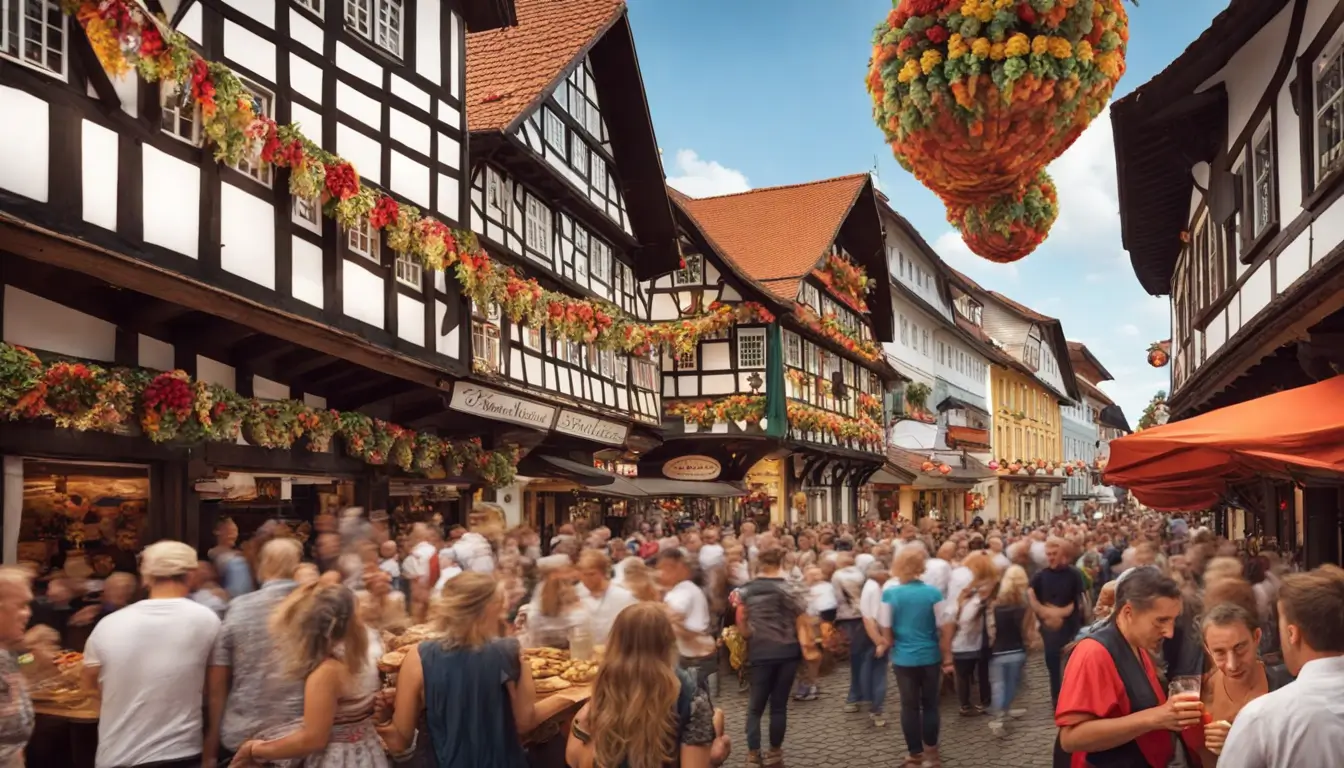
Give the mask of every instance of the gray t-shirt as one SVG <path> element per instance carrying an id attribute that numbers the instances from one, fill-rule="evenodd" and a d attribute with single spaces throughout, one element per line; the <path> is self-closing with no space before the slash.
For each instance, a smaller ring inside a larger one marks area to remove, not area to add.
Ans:
<path id="1" fill-rule="evenodd" d="M 260 590 L 235 598 L 231 603 L 211 656 L 210 666 L 230 667 L 232 680 L 221 727 L 221 744 L 234 752 L 247 740 L 267 730 L 302 718 L 304 681 L 293 679 L 285 675 L 268 626 L 270 616 L 298 585 L 292 580 L 273 580 L 265 583 Z"/>

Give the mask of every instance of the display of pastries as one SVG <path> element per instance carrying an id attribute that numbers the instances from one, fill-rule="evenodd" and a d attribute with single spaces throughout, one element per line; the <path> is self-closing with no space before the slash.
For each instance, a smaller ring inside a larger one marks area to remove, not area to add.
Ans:
<path id="1" fill-rule="evenodd" d="M 551 693 L 572 687 L 572 683 L 559 676 L 551 676 L 535 680 L 535 690 L 539 693 Z"/>
<path id="2" fill-rule="evenodd" d="M 591 682 L 597 676 L 598 666 L 596 662 L 572 660 L 561 674 L 562 678 L 572 683 L 583 684 Z"/>

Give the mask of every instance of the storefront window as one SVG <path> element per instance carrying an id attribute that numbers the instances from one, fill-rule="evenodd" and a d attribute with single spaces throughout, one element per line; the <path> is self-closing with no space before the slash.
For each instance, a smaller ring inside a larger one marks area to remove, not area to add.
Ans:
<path id="1" fill-rule="evenodd" d="M 103 579 L 115 571 L 137 572 L 136 554 L 140 550 L 149 501 L 149 470 L 146 466 L 64 462 L 23 459 L 23 494 L 21 499 L 6 500 L 5 525 L 17 524 L 19 529 L 17 556 L 19 561 L 36 563 L 43 574 L 60 568 L 70 577 Z M 16 501 L 18 509 L 9 508 Z"/>

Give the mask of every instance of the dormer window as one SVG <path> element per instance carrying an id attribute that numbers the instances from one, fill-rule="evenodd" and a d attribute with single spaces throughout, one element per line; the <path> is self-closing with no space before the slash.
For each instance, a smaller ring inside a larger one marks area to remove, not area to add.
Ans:
<path id="1" fill-rule="evenodd" d="M 1042 342 L 1037 328 L 1034 325 L 1029 332 L 1026 340 L 1024 344 L 1023 355 L 1023 362 L 1034 370 L 1039 370 L 1041 362 Z"/>

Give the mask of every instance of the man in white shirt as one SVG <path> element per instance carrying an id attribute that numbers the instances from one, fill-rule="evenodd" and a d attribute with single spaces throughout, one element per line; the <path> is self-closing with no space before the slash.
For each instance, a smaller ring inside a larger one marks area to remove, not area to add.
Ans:
<path id="1" fill-rule="evenodd" d="M 719 542 L 720 532 L 717 527 L 707 527 L 702 536 L 703 544 L 700 550 L 699 557 L 701 569 L 706 570 L 723 564 L 725 559 L 725 552 L 723 547 Z"/>
<path id="2" fill-rule="evenodd" d="M 938 548 L 937 557 L 927 559 L 925 563 L 925 570 L 921 580 L 925 583 L 936 588 L 943 594 L 944 598 L 948 597 L 952 567 L 950 561 L 955 556 L 957 545 L 954 541 L 946 541 Z"/>
<path id="3" fill-rule="evenodd" d="M 150 596 L 110 614 L 96 625 L 86 644 L 82 677 L 84 687 L 100 700 L 99 740 L 95 762 L 96 768 L 120 768 L 154 763 L 201 762 L 203 749 L 203 699 L 207 668 L 221 623 L 216 613 L 189 598 L 188 576 L 198 566 L 195 549 L 177 541 L 160 541 L 144 549 L 140 568 Z"/>
<path id="4" fill-rule="evenodd" d="M 683 668 L 703 678 L 715 672 L 717 667 L 716 643 L 709 633 L 711 622 L 708 601 L 703 591 L 691 581 L 691 571 L 685 555 L 677 548 L 673 547 L 660 552 L 657 558 L 657 566 L 660 582 L 667 590 L 664 601 L 671 610 L 677 637 L 678 650 Z"/>
<path id="5" fill-rule="evenodd" d="M 589 593 L 582 599 L 590 619 L 594 644 L 605 645 L 614 621 L 621 611 L 638 601 L 632 593 L 608 579 L 608 573 L 611 564 L 609 558 L 599 550 L 589 549 L 581 554 L 578 565 L 578 572 L 581 583 Z"/>
<path id="6" fill-rule="evenodd" d="M 437 554 L 436 548 L 428 541 L 429 535 L 428 527 L 421 523 L 417 523 L 412 526 L 411 532 L 408 538 L 409 552 L 402 563 L 401 572 L 408 584 L 421 583 L 428 587 L 427 581 L 431 571 L 431 561 Z"/>
<path id="7" fill-rule="evenodd" d="M 1218 768 L 1292 768 L 1344 766 L 1344 642 L 1344 570 L 1330 564 L 1305 573 L 1283 576 L 1278 603 L 1278 622 L 1285 664 L 1297 681 L 1249 702 L 1238 714 L 1222 748 Z"/>
<path id="8" fill-rule="evenodd" d="M 1003 539 L 998 536 L 991 536 L 988 540 L 988 545 L 995 568 L 1001 574 L 1005 572 L 1012 563 L 1004 552 L 1004 546 Z"/>

